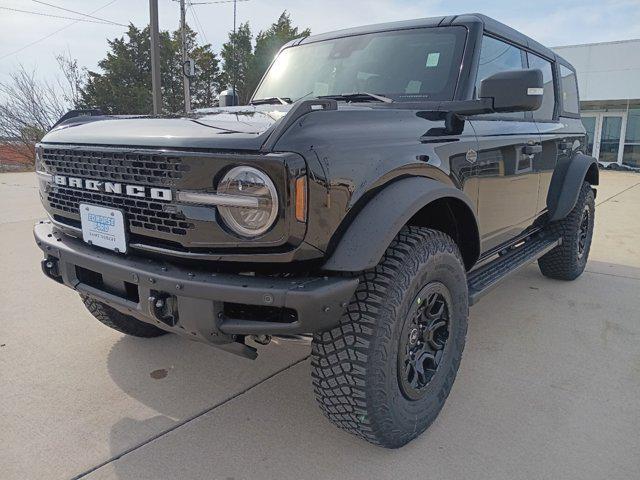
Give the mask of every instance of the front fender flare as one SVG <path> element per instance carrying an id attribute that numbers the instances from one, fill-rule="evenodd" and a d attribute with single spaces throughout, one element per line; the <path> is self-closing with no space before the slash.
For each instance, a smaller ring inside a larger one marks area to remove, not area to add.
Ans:
<path id="1" fill-rule="evenodd" d="M 322 268 L 331 271 L 357 272 L 372 268 L 379 263 L 385 251 L 402 228 L 419 211 L 433 201 L 444 198 L 452 198 L 462 201 L 470 210 L 476 223 L 474 226 L 477 232 L 476 206 L 461 190 L 434 180 L 421 177 L 414 177 L 397 180 L 378 193 L 360 210 L 339 240 L 332 254 Z"/>
<path id="2" fill-rule="evenodd" d="M 548 201 L 550 221 L 555 221 L 566 217 L 574 207 L 577 201 L 581 187 L 585 180 L 589 181 L 592 185 L 597 185 L 599 181 L 598 165 L 595 158 L 579 153 L 572 158 L 567 169 L 559 192 L 550 191 Z"/>

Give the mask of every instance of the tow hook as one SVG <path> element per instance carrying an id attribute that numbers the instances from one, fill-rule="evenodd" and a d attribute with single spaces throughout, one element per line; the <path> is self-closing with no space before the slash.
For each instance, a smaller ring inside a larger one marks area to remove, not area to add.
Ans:
<path id="1" fill-rule="evenodd" d="M 62 284 L 62 278 L 59 271 L 58 264 L 58 260 L 53 257 L 48 257 L 41 262 L 42 272 L 48 277 Z"/>
<path id="2" fill-rule="evenodd" d="M 173 327 L 178 323 L 177 300 L 175 296 L 158 292 L 152 291 L 148 299 L 152 315 L 159 321 L 169 326 Z"/>

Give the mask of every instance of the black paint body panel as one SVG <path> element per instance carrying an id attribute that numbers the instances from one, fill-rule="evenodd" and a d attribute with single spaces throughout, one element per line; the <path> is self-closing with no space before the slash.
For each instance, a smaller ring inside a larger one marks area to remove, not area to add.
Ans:
<path id="1" fill-rule="evenodd" d="M 185 118 L 103 118 L 89 122 L 63 123 L 43 138 L 44 147 L 136 149 L 178 152 L 191 163 L 192 171 L 178 187 L 206 191 L 212 189 L 216 179 L 231 166 L 249 164 L 265 170 L 274 178 L 283 201 L 281 216 L 273 229 L 258 240 L 240 239 L 215 222 L 195 237 L 186 237 L 179 251 L 169 247 L 139 248 L 147 253 L 184 260 L 226 262 L 248 270 L 247 264 L 299 264 L 303 268 L 318 268 L 324 264 L 327 270 L 362 270 L 375 264 L 393 232 L 420 204 L 405 192 L 388 193 L 405 187 L 426 203 L 437 198 L 459 198 L 477 222 L 478 237 L 477 253 L 489 252 L 535 226 L 546 223 L 549 211 L 564 212 L 570 200 L 559 201 L 563 189 L 574 187 L 566 178 L 575 157 L 584 149 L 584 130 L 578 118 L 560 118 L 547 122 L 534 122 L 530 113 L 520 120 L 494 115 L 474 115 L 463 120 L 459 132 L 448 131 L 443 112 L 422 104 L 338 103 L 337 108 L 306 111 L 295 118 L 285 116 L 296 109 L 289 105 L 260 105 L 206 110 Z M 467 29 L 467 39 L 452 101 L 473 100 L 481 38 L 485 32 L 552 60 L 565 62 L 548 49 L 506 26 L 477 13 L 368 26 L 295 40 L 284 47 L 338 37 L 381 31 L 458 25 Z M 308 177 L 308 219 L 306 225 L 293 221 L 292 180 L 303 171 Z M 355 256 L 352 239 L 358 238 L 356 227 L 364 222 L 361 232 L 367 232 L 365 253 Z M 202 218 L 215 218 L 215 212 L 184 210 L 195 222 L 208 223 Z M 377 224 L 371 209 L 374 202 L 381 211 Z M 528 152 L 532 146 L 541 146 L 541 151 Z M 437 109 L 446 111 L 446 101 Z M 277 128 L 288 120 L 288 128 Z"/>

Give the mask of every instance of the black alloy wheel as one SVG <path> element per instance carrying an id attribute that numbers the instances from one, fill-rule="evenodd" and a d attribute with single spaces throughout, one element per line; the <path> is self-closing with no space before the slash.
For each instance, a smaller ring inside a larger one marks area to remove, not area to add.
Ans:
<path id="1" fill-rule="evenodd" d="M 590 208 L 586 204 L 583 211 L 578 233 L 577 238 L 577 244 L 578 258 L 582 258 L 585 252 L 591 228 L 590 221 Z"/>
<path id="2" fill-rule="evenodd" d="M 441 364 L 446 351 L 446 347 L 450 332 L 450 295 L 443 283 L 435 282 L 424 287 L 415 298 L 413 306 L 408 313 L 400 340 L 401 344 L 398 353 L 398 371 L 400 388 L 408 400 L 418 400 L 424 396 L 428 386 Z"/>

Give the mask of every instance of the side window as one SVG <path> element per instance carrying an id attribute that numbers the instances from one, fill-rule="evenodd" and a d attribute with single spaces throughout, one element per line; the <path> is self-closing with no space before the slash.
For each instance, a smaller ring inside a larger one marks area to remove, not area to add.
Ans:
<path id="1" fill-rule="evenodd" d="M 563 110 L 568 113 L 578 114 L 579 112 L 578 96 L 577 81 L 575 72 L 563 65 L 560 65 L 561 85 Z"/>
<path id="2" fill-rule="evenodd" d="M 522 52 L 519 48 L 488 36 L 483 36 L 478 69 L 476 80 L 476 97 L 478 96 L 480 85 L 482 80 L 498 72 L 523 69 Z M 500 114 L 498 115 L 520 119 L 524 119 L 524 112 L 513 112 L 515 113 Z"/>
<path id="3" fill-rule="evenodd" d="M 529 68 L 541 70 L 543 75 L 543 83 L 544 87 L 543 100 L 541 107 L 532 113 L 535 120 L 552 120 L 555 106 L 555 92 L 553 79 L 552 66 L 550 62 L 542 58 L 530 53 L 527 53 L 528 58 Z"/>

